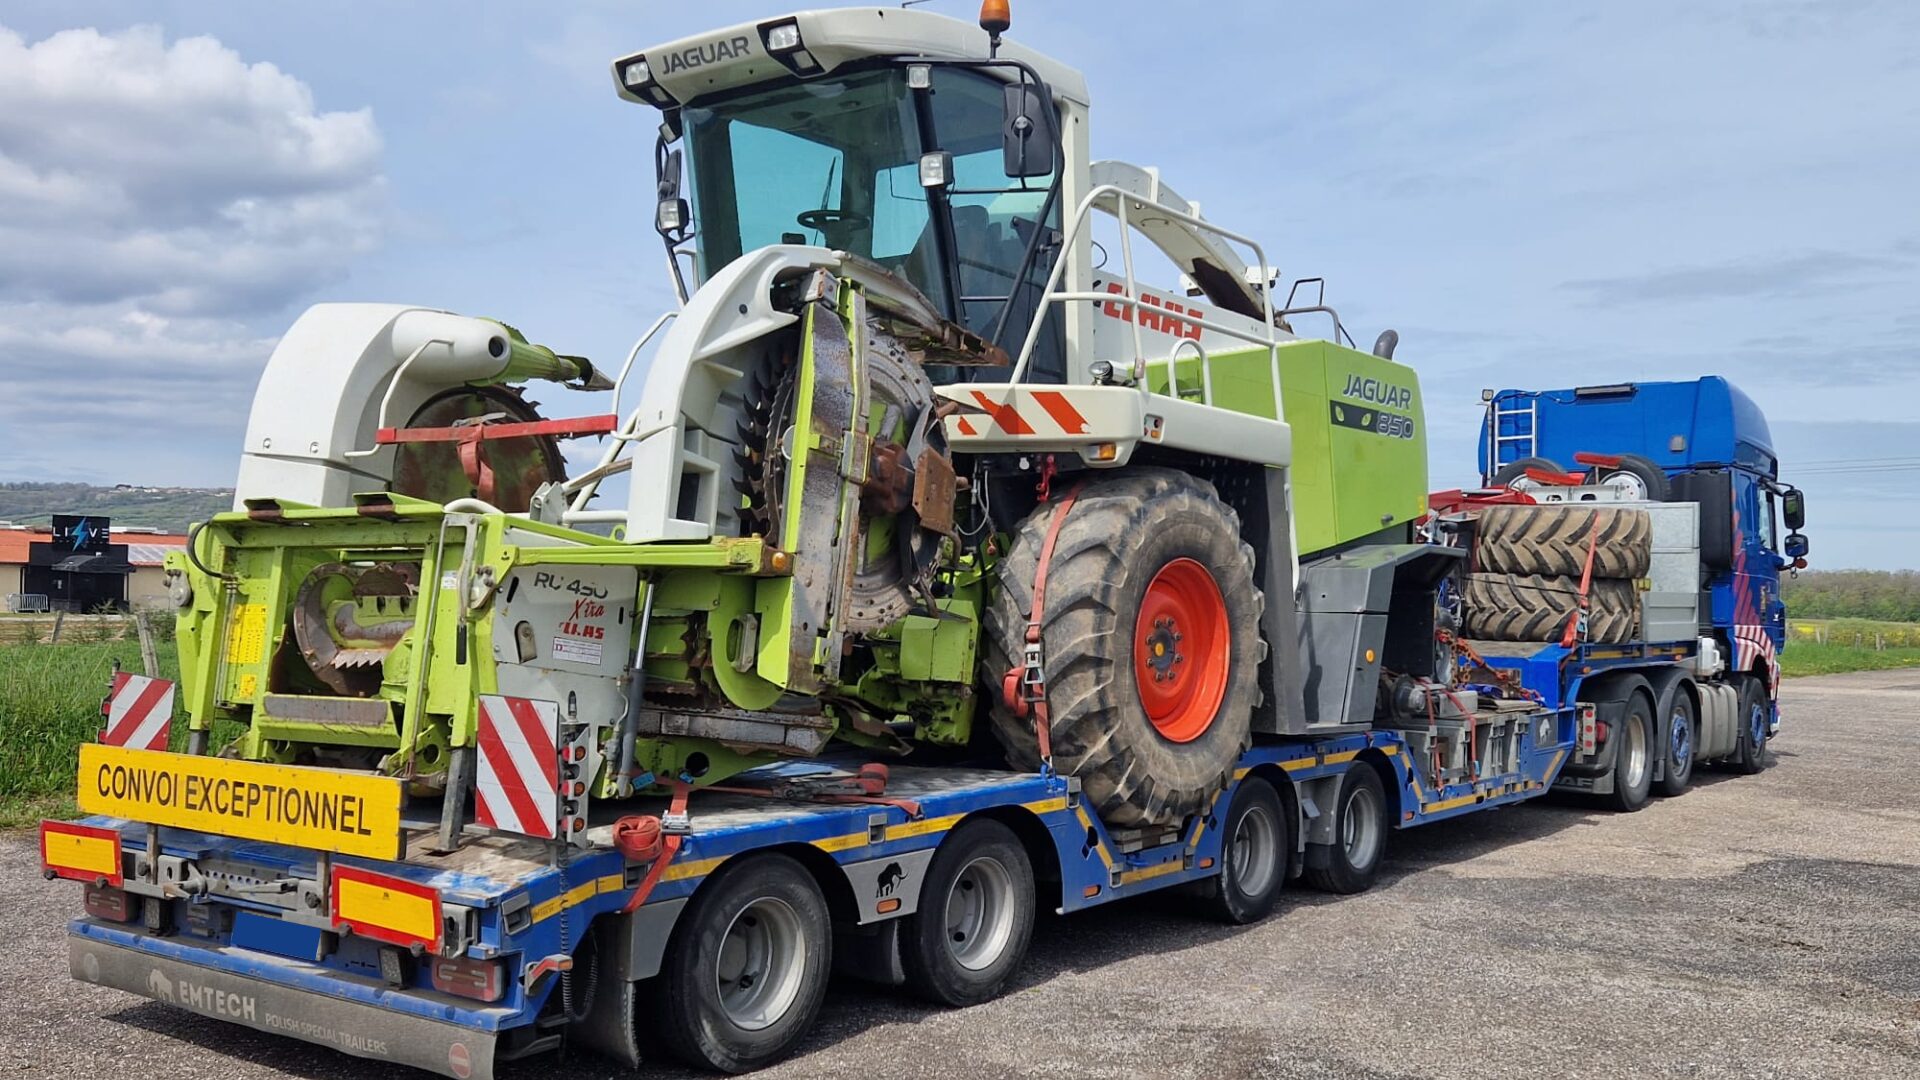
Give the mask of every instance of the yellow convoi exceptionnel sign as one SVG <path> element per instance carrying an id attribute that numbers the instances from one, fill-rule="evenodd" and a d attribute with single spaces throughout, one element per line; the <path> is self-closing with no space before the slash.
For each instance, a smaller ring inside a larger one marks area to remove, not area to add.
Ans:
<path id="1" fill-rule="evenodd" d="M 404 838 L 399 824 L 403 782 L 395 778 L 324 769 L 221 759 L 83 743 L 80 756 L 77 802 L 84 812 L 217 834 L 379 859 L 399 858 Z"/>

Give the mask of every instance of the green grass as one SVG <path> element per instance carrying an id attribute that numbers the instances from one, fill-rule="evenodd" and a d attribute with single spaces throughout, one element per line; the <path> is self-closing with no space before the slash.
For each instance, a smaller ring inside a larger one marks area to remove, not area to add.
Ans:
<path id="1" fill-rule="evenodd" d="M 113 658 L 129 670 L 141 670 L 137 640 L 101 643 L 0 645 L 0 828 L 23 826 L 46 816 L 71 815 L 79 744 L 95 739 L 102 723 L 100 706 L 107 689 Z M 170 645 L 160 647 L 161 677 L 178 680 L 177 662 Z M 184 745 L 185 723 L 175 723 L 174 743 Z"/>
<path id="2" fill-rule="evenodd" d="M 1789 643 L 1781 658 L 1782 674 L 1789 677 L 1920 666 L 1920 624 L 1859 619 L 1815 619 L 1789 618 Z"/>

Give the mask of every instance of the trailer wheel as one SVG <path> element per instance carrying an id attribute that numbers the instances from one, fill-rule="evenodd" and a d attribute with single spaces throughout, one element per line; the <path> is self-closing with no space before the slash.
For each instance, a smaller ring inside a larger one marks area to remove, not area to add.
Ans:
<path id="1" fill-rule="evenodd" d="M 1032 864 L 1022 844 L 1008 826 L 992 819 L 974 819 L 953 830 L 941 844 L 929 866 L 918 911 L 904 919 L 901 940 L 902 963 L 908 987 L 924 999 L 955 1007 L 982 1003 L 999 995 L 1024 958 L 1037 912 Z"/>
<path id="2" fill-rule="evenodd" d="M 1646 693 L 1635 691 L 1629 695 L 1618 729 L 1610 734 L 1613 760 L 1613 791 L 1607 798 L 1607 806 L 1618 812 L 1634 812 L 1643 808 L 1650 799 L 1652 764 L 1654 757 L 1654 730 L 1652 705 Z"/>
<path id="3" fill-rule="evenodd" d="M 1388 826 L 1384 789 L 1372 766 L 1358 760 L 1351 765 L 1342 779 L 1334 810 L 1335 844 L 1311 846 L 1305 874 L 1309 883 L 1316 889 L 1341 894 L 1357 893 L 1372 887 L 1385 849 Z"/>
<path id="4" fill-rule="evenodd" d="M 731 861 L 703 885 L 682 915 L 670 941 L 661 976 L 653 981 L 653 1008 L 664 1041 L 673 1055 L 689 1065 L 729 1073 L 750 1071 L 782 1057 L 809 1028 L 822 1003 L 831 966 L 832 940 L 828 906 L 811 874 L 789 856 L 768 853 Z"/>
<path id="5" fill-rule="evenodd" d="M 1049 566 L 1040 635 L 1047 686 L 1055 769 L 1080 778 L 1088 807 L 1109 824 L 1121 827 L 1175 822 L 1212 804 L 1251 739 L 1251 715 L 1260 693 L 1255 675 L 1266 649 L 1259 630 L 1265 600 L 1254 582 L 1254 552 L 1240 537 L 1238 518 L 1206 481 L 1179 470 L 1144 467 L 1087 482 L 1059 525 Z M 1027 770 L 1040 764 L 1032 719 L 1010 708 L 1003 681 L 1020 673 L 1039 555 L 1054 519 L 1055 504 L 1042 504 L 1023 522 L 997 574 L 983 622 L 982 674 L 988 686 L 993 727 L 1013 766 Z"/>
<path id="6" fill-rule="evenodd" d="M 1260 921 L 1272 911 L 1283 889 L 1290 849 L 1290 831 L 1281 801 L 1270 783 L 1255 776 L 1240 781 L 1221 826 L 1222 848 L 1220 874 L 1201 883 L 1197 891 L 1207 916 L 1228 924 L 1239 925 Z"/>
<path id="7" fill-rule="evenodd" d="M 1670 495 L 1670 485 L 1662 468 L 1646 457 L 1632 454 L 1622 454 L 1615 465 L 1596 467 L 1589 471 L 1586 478 L 1588 483 L 1617 487 L 1632 500 L 1654 502 L 1666 502 Z"/>
<path id="8" fill-rule="evenodd" d="M 1672 697 L 1668 709 L 1667 735 L 1663 749 L 1666 763 L 1665 772 L 1658 785 L 1659 792 L 1666 796 L 1677 796 L 1685 792 L 1691 781 L 1699 740 L 1696 711 L 1684 683 L 1671 688 Z"/>
<path id="9" fill-rule="evenodd" d="M 1760 773 L 1765 767 L 1765 746 L 1770 725 L 1768 703 L 1761 680 L 1751 675 L 1740 679 L 1738 714 L 1739 729 L 1736 754 L 1732 761 L 1736 772 L 1749 775 Z"/>

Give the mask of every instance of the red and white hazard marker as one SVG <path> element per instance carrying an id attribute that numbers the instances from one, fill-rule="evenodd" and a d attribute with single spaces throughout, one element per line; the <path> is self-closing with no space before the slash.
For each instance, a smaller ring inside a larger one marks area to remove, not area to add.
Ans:
<path id="1" fill-rule="evenodd" d="M 496 695 L 479 697 L 476 818 L 481 826 L 542 838 L 555 838 L 560 811 L 557 703 Z"/>
<path id="2" fill-rule="evenodd" d="M 170 681 L 117 671 L 113 677 L 109 697 L 103 710 L 106 724 L 99 741 L 106 745 L 146 750 L 166 750 L 169 738 L 176 685 Z"/>

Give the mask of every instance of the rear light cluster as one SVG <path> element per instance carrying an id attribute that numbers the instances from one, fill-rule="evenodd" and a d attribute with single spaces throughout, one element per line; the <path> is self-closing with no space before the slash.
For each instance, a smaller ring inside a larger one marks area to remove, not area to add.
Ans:
<path id="1" fill-rule="evenodd" d="M 504 996 L 506 985 L 505 965 L 497 961 L 483 961 L 460 958 L 435 957 L 430 966 L 432 984 L 435 990 L 484 1002 L 497 1002 Z"/>
<path id="2" fill-rule="evenodd" d="M 85 889 L 84 908 L 89 917 L 122 923 L 135 921 L 141 914 L 141 904 L 122 889 L 90 885 Z"/>

